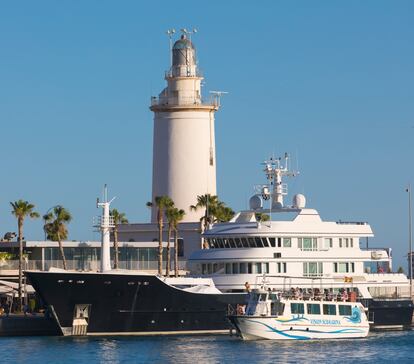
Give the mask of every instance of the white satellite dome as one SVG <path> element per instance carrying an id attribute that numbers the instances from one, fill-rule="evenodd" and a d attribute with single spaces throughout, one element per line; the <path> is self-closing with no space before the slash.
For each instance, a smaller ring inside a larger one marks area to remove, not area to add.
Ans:
<path id="1" fill-rule="evenodd" d="M 257 195 L 253 195 L 250 199 L 249 202 L 250 209 L 255 210 L 261 209 L 263 206 L 263 200 L 261 196 L 256 194 Z"/>
<path id="2" fill-rule="evenodd" d="M 293 197 L 293 207 L 298 209 L 302 209 L 305 208 L 306 204 L 306 199 L 304 195 L 302 194 L 295 194 Z"/>

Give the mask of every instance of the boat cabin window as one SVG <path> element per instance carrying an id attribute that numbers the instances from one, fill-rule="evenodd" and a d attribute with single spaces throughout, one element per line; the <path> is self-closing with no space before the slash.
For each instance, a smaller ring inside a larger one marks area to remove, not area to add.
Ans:
<path id="1" fill-rule="evenodd" d="M 217 238 L 217 243 L 219 248 L 224 248 L 222 239 L 221 238 Z"/>
<path id="2" fill-rule="evenodd" d="M 242 248 L 243 246 L 241 242 L 241 239 L 239 238 L 235 238 L 236 247 L 238 248 Z"/>
<path id="3" fill-rule="evenodd" d="M 270 237 L 269 239 L 271 247 L 275 247 L 276 245 L 276 239 L 274 237 Z"/>
<path id="4" fill-rule="evenodd" d="M 335 262 L 334 265 L 334 273 L 354 273 L 355 271 L 355 265 L 353 262 L 347 263 L 349 262 Z"/>
<path id="5" fill-rule="evenodd" d="M 283 238 L 283 247 L 291 247 L 291 238 Z"/>
<path id="6" fill-rule="evenodd" d="M 317 249 L 317 238 L 305 237 L 303 238 L 298 238 L 298 246 L 301 250 L 306 251 L 316 251 Z"/>
<path id="7" fill-rule="evenodd" d="M 262 237 L 261 239 L 264 247 L 269 247 L 269 245 L 266 237 Z"/>
<path id="8" fill-rule="evenodd" d="M 339 313 L 339 315 L 344 316 L 351 316 L 352 314 L 352 310 L 351 305 L 338 305 Z"/>
<path id="9" fill-rule="evenodd" d="M 241 274 L 245 274 L 248 273 L 247 270 L 247 263 L 240 263 L 240 272 Z"/>
<path id="10" fill-rule="evenodd" d="M 336 315 L 336 306 L 332 304 L 324 304 L 323 307 L 323 314 L 326 315 Z"/>
<path id="11" fill-rule="evenodd" d="M 289 305 L 291 305 L 291 313 L 294 314 L 304 314 L 304 303 L 293 303 L 293 302 Z"/>
<path id="12" fill-rule="evenodd" d="M 249 246 L 248 242 L 246 238 L 241 238 L 241 241 L 244 248 L 248 248 Z"/>
<path id="13" fill-rule="evenodd" d="M 323 263 L 321 262 L 304 262 L 303 265 L 303 275 L 306 276 L 322 276 L 323 272 Z"/>
<path id="14" fill-rule="evenodd" d="M 283 315 L 284 311 L 284 303 L 282 303 L 278 301 L 271 303 L 271 315 L 275 316 L 279 316 Z"/>
<path id="15" fill-rule="evenodd" d="M 254 239 L 255 238 L 250 237 L 248 238 L 249 246 L 250 247 L 256 247 L 256 245 Z"/>
<path id="16" fill-rule="evenodd" d="M 239 274 L 239 265 L 238 263 L 234 263 L 232 264 L 233 268 L 233 274 Z"/>
<path id="17" fill-rule="evenodd" d="M 263 245 L 262 241 L 260 237 L 256 237 L 255 239 L 257 247 L 263 247 Z"/>
<path id="18" fill-rule="evenodd" d="M 333 247 L 333 239 L 331 238 L 325 238 L 324 241 L 324 245 L 325 249 L 328 249 Z"/>
<path id="19" fill-rule="evenodd" d="M 229 238 L 229 243 L 231 248 L 236 248 L 236 245 L 233 238 Z"/>
<path id="20" fill-rule="evenodd" d="M 307 304 L 307 313 L 310 314 L 314 314 L 319 315 L 321 312 L 320 308 L 320 304 Z"/>

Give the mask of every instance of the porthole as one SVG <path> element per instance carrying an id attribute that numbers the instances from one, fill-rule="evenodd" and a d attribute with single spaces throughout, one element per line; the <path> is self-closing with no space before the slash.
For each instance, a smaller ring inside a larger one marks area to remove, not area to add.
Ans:
<path id="1" fill-rule="evenodd" d="M 110 285 L 111 283 L 111 281 L 104 281 L 105 286 L 106 285 Z"/>
<path id="2" fill-rule="evenodd" d="M 128 282 L 128 285 L 135 285 L 135 282 L 131 281 L 132 282 Z"/>
<path id="3" fill-rule="evenodd" d="M 56 282 L 60 283 L 64 283 L 64 280 L 59 280 Z"/>
<path id="4" fill-rule="evenodd" d="M 75 282 L 78 284 L 83 284 L 86 282 L 82 280 L 79 280 Z"/>

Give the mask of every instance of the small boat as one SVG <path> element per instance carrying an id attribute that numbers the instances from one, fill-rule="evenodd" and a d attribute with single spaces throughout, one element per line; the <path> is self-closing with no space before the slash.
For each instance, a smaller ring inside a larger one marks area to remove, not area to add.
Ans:
<path id="1" fill-rule="evenodd" d="M 359 302 L 355 302 L 319 299 L 310 299 L 300 298 L 295 295 L 272 291 L 261 287 L 250 292 L 247 307 L 238 305 L 235 314 L 227 316 L 243 340 L 258 340 L 262 339 L 279 340 L 339 339 L 346 338 L 359 338 L 366 337 L 369 332 L 369 323 L 364 306 Z"/>

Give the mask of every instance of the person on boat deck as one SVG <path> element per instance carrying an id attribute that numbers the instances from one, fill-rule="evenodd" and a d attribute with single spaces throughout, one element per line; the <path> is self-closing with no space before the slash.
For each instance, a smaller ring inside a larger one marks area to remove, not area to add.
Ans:
<path id="1" fill-rule="evenodd" d="M 245 286 L 244 284 L 246 292 L 249 292 L 247 293 L 251 292 L 250 284 L 247 282 L 245 282 Z"/>
<path id="2" fill-rule="evenodd" d="M 343 289 L 341 297 L 342 301 L 347 301 L 348 299 L 348 293 L 346 289 Z"/>

